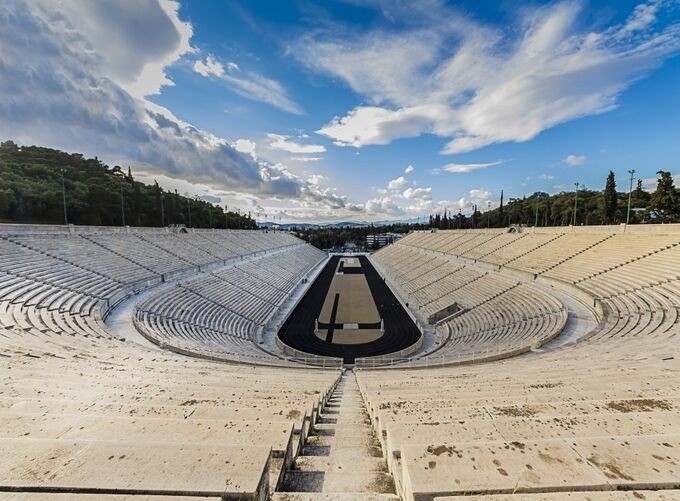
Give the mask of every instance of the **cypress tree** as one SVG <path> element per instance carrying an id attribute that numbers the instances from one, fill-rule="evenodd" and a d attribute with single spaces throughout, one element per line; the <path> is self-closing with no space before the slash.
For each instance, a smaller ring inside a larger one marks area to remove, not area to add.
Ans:
<path id="1" fill-rule="evenodd" d="M 614 172 L 610 170 L 607 178 L 603 196 L 604 198 L 604 216 L 606 224 L 611 224 L 615 223 L 618 206 L 618 199 L 616 189 L 615 177 Z"/>

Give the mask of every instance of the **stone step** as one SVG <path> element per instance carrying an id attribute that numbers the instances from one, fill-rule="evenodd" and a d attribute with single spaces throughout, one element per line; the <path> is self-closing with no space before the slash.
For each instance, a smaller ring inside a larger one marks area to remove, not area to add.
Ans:
<path id="1" fill-rule="evenodd" d="M 359 456 L 382 457 L 382 449 L 378 446 L 357 445 L 355 446 L 336 446 L 338 445 L 332 447 L 332 455 Z M 330 456 L 331 452 L 331 446 L 327 445 L 310 445 L 308 444 L 303 447 L 301 454 L 303 456 Z"/>
<path id="2" fill-rule="evenodd" d="M 383 458 L 366 456 L 364 453 L 360 456 L 342 454 L 342 450 L 329 456 L 298 456 L 295 463 L 295 469 L 301 471 L 309 471 L 342 472 L 346 473 L 350 471 L 354 472 L 358 471 L 367 472 L 387 472 L 387 465 Z M 352 451 L 345 450 L 345 452 L 351 453 Z"/>
<path id="3" fill-rule="evenodd" d="M 361 501 L 396 501 L 400 498 L 394 494 L 373 494 L 358 492 L 336 493 L 338 492 L 320 493 L 290 492 L 278 492 L 273 494 L 272 501 Z"/>
<path id="4" fill-rule="evenodd" d="M 344 447 L 348 446 L 353 447 L 358 447 L 362 446 L 367 447 L 372 446 L 376 446 L 380 447 L 380 445 L 376 438 L 371 433 L 370 435 L 358 436 L 331 436 L 313 435 L 308 437 L 305 445 L 323 446 L 322 445 L 333 447 Z"/>
<path id="5" fill-rule="evenodd" d="M 280 491 L 285 492 L 311 492 L 318 493 L 322 492 L 343 493 L 394 493 L 394 487 L 391 475 L 383 472 L 373 472 L 361 473 L 351 472 L 303 471 L 291 470 L 286 473 L 285 481 Z"/>
<path id="6" fill-rule="evenodd" d="M 310 434 L 312 435 L 327 436 L 365 436 L 373 433 L 373 430 L 369 424 L 363 423 L 355 423 L 342 425 L 336 424 L 330 424 L 316 423 L 313 430 Z"/>

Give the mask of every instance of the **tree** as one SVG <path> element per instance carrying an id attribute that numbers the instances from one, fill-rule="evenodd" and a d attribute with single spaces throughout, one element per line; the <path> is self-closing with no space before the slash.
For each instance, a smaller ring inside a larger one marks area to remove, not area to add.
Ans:
<path id="1" fill-rule="evenodd" d="M 610 169 L 607 179 L 603 195 L 604 205 L 604 222 L 607 224 L 615 224 L 618 208 L 618 198 L 616 190 L 615 175 Z"/>
<path id="2" fill-rule="evenodd" d="M 659 219 L 666 220 L 672 220 L 680 213 L 679 198 L 674 185 L 673 178 L 670 172 L 661 170 L 656 173 L 659 175 L 656 191 L 651 195 L 650 207 L 656 214 Z"/>

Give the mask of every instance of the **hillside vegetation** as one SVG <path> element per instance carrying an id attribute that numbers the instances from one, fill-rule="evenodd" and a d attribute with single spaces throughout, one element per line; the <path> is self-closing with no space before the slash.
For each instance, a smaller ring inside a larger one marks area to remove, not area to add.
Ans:
<path id="1" fill-rule="evenodd" d="M 172 224 L 183 224 L 189 227 L 206 228 L 256 228 L 256 222 L 247 215 L 240 215 L 230 210 L 227 214 L 223 208 L 199 199 L 186 197 L 177 193 L 163 190 L 158 184 L 148 185 L 135 180 L 129 166 L 126 172 L 119 166 L 109 167 L 97 158 L 87 159 L 81 154 L 71 154 L 53 149 L 34 146 L 19 147 L 11 141 L 0 143 L 0 222 L 64 224 L 64 197 L 66 204 L 66 215 L 70 224 L 112 226 L 126 224 L 132 226 L 162 226 Z"/>

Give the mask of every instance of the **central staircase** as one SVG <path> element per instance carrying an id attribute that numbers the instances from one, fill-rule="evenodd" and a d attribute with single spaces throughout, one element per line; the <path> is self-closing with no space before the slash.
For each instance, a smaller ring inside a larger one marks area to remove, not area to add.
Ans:
<path id="1" fill-rule="evenodd" d="M 316 500 L 339 501 L 362 500 L 397 500 L 393 478 L 388 472 L 381 448 L 369 418 L 353 372 L 346 369 L 334 392 L 323 409 L 318 422 L 308 436 L 301 453 L 290 470 L 286 471 L 281 488 L 272 496 L 275 501 L 298 501 Z"/>

